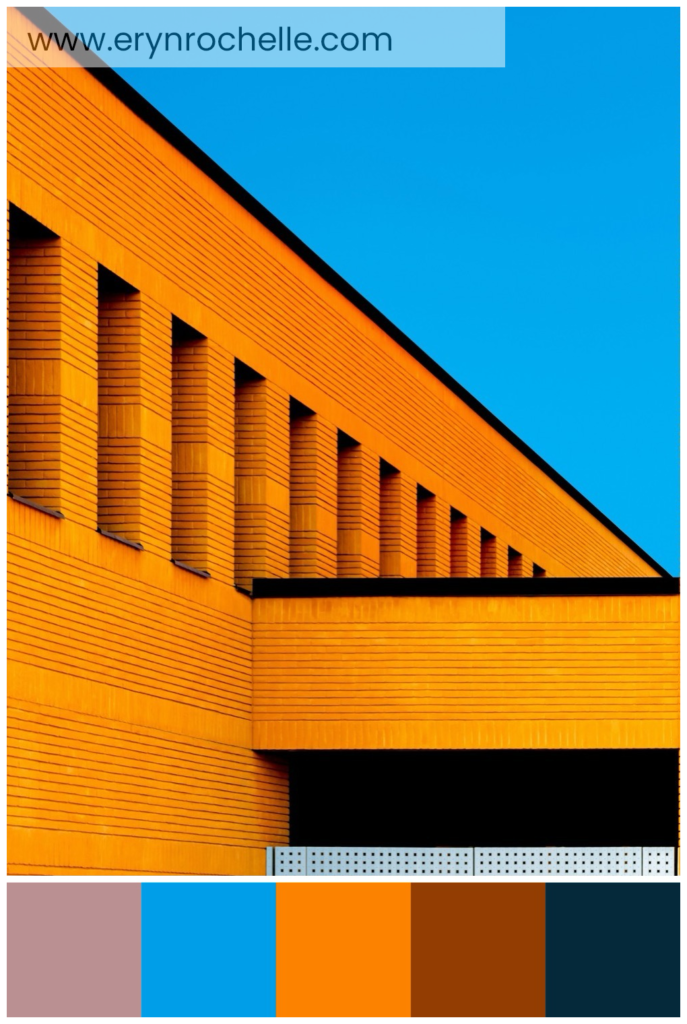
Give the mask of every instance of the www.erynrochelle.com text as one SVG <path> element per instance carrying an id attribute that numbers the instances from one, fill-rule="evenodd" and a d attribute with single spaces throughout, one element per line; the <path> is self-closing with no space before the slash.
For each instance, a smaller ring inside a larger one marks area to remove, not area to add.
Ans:
<path id="1" fill-rule="evenodd" d="M 340 49 L 349 52 L 392 52 L 392 39 L 389 33 L 347 31 L 340 35 L 330 31 L 316 38 L 307 32 L 281 26 L 273 32 L 254 33 L 240 27 L 234 32 L 223 32 L 217 36 L 210 32 L 160 32 L 156 34 L 147 32 L 119 32 L 114 35 L 76 32 L 26 33 L 33 52 L 46 52 L 54 48 L 71 54 L 81 49 L 98 54 L 113 52 L 134 52 L 144 54 L 152 61 L 158 53 L 177 53 L 199 51 L 206 53 L 216 50 L 224 52 L 300 52 L 315 51 L 334 52 Z"/>

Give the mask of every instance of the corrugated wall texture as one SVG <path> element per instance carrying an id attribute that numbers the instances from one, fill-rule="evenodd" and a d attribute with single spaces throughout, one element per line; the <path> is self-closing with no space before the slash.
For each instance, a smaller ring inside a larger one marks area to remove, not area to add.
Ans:
<path id="1" fill-rule="evenodd" d="M 301 749 L 315 748 L 568 747 L 675 747 L 679 745 L 679 597 L 472 597 L 261 598 L 254 603 L 254 741 L 256 748 Z"/>

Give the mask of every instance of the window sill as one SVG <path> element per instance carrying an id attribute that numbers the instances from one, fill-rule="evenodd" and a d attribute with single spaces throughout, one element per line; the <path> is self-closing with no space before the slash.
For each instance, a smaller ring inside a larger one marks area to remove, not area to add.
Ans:
<path id="1" fill-rule="evenodd" d="M 139 551 L 144 550 L 143 545 L 138 542 L 131 541 L 115 533 L 103 529 L 97 526 L 97 532 L 107 538 Z"/>
<path id="2" fill-rule="evenodd" d="M 195 568 L 175 559 L 171 559 L 172 564 L 186 571 L 205 579 L 211 578 L 211 574 L 208 571 Z"/>
<path id="3" fill-rule="evenodd" d="M 65 517 L 60 511 L 48 508 L 32 500 L 20 496 L 8 490 L 8 497 L 19 503 L 23 504 L 34 509 L 57 519 L 64 519 Z"/>

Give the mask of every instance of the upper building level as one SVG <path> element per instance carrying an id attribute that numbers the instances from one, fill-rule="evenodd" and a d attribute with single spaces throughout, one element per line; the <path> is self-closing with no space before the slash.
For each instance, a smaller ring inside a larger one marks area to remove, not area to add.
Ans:
<path id="1" fill-rule="evenodd" d="M 10 254 L 10 489 L 13 495 L 214 578 L 249 588 L 254 577 L 447 576 L 658 576 L 664 571 L 112 71 L 83 69 L 15 68 L 9 82 L 9 116 L 15 127 L 9 140 Z M 27 64 L 15 38 L 10 40 L 10 61 Z M 25 114 L 40 110 L 40 125 Z"/>

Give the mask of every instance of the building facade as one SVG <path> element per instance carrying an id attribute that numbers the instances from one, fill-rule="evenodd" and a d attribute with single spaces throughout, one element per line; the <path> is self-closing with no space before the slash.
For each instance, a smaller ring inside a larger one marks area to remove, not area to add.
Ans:
<path id="1" fill-rule="evenodd" d="M 65 68 L 45 68 L 23 45 L 26 15 L 13 12 L 9 45 L 9 468 L 8 870 L 15 873 L 258 874 L 265 871 L 265 848 L 300 841 L 356 845 L 377 841 L 426 846 L 476 839 L 500 815 L 506 845 L 552 840 L 541 824 L 561 798 L 570 827 L 555 833 L 571 845 L 600 842 L 676 845 L 679 729 L 678 594 L 676 582 L 110 70 L 86 70 L 65 56 Z M 514 780 L 526 787 L 535 811 L 510 827 L 500 800 Z M 613 836 L 602 832 L 608 821 L 598 793 L 620 810 Z M 454 796 L 466 829 L 455 833 Z"/>

